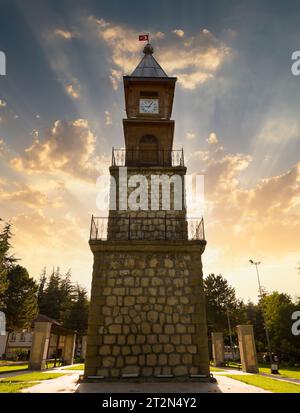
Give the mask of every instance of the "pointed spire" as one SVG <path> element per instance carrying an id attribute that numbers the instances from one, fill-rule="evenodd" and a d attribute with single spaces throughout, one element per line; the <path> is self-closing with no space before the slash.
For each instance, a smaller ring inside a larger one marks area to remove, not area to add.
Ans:
<path id="1" fill-rule="evenodd" d="M 162 68 L 153 56 L 154 50 L 150 43 L 148 43 L 144 48 L 143 53 L 144 51 L 144 56 L 136 68 L 132 73 L 131 76 L 134 77 L 145 77 L 150 78 L 154 77 L 161 78 L 168 77 L 164 70 Z"/>

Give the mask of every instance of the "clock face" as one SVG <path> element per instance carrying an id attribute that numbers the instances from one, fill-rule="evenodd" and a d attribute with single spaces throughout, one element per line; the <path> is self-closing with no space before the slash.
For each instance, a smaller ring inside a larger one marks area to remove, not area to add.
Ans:
<path id="1" fill-rule="evenodd" d="M 140 113 L 158 114 L 159 112 L 159 108 L 158 99 L 140 99 L 139 107 Z"/>

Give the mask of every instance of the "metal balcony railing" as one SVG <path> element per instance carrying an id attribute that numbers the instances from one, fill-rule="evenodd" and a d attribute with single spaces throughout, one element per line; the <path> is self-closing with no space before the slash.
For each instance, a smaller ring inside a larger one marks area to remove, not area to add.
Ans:
<path id="1" fill-rule="evenodd" d="M 165 216 L 166 217 L 146 218 L 126 217 L 122 216 L 118 217 L 96 217 L 92 216 L 90 234 L 90 240 L 205 240 L 204 225 L 203 218 L 176 218 Z"/>
<path id="2" fill-rule="evenodd" d="M 184 166 L 184 154 L 183 149 L 177 150 L 164 150 L 160 149 L 156 150 L 140 149 L 118 149 L 112 148 L 112 166 Z"/>

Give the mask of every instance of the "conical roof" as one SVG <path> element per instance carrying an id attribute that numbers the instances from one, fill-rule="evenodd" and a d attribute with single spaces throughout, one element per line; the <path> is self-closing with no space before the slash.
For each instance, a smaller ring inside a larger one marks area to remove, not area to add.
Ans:
<path id="1" fill-rule="evenodd" d="M 144 56 L 138 65 L 133 72 L 132 71 L 131 77 L 145 77 L 150 78 L 154 77 L 159 78 L 164 78 L 168 77 L 164 70 L 162 68 L 153 56 L 154 48 L 148 43 L 144 48 L 143 53 L 144 51 Z"/>

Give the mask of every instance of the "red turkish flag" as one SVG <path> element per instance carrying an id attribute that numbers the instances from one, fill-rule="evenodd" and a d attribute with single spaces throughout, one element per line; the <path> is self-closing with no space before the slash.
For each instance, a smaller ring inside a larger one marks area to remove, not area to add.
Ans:
<path id="1" fill-rule="evenodd" d="M 139 41 L 149 41 L 149 35 L 147 34 L 143 34 L 145 35 L 139 35 Z"/>

